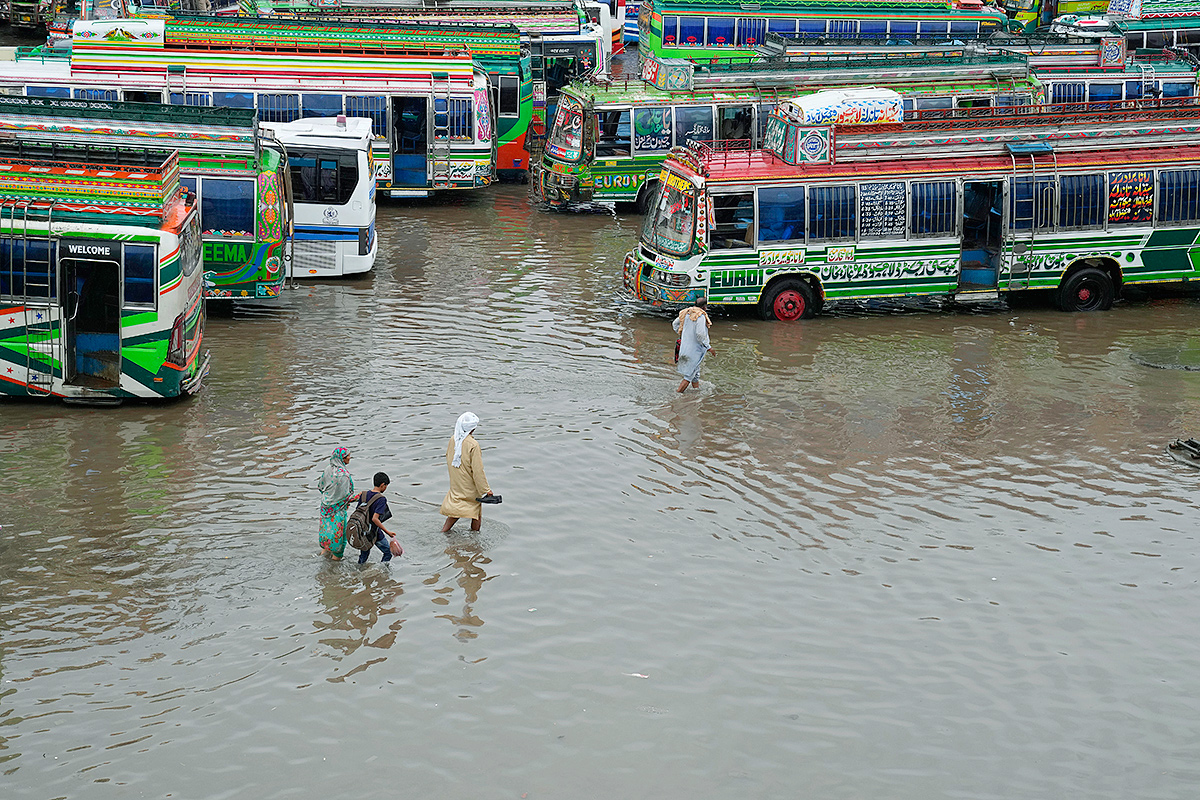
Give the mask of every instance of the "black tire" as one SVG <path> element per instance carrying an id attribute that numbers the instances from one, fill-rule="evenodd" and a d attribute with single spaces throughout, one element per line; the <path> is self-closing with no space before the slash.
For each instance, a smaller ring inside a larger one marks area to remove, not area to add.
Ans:
<path id="1" fill-rule="evenodd" d="M 1059 309 L 1065 312 L 1082 312 L 1105 311 L 1110 309 L 1115 299 L 1115 289 L 1113 281 L 1109 274 L 1097 268 L 1089 267 L 1070 274 L 1061 284 L 1057 292 L 1056 303 Z"/>
<path id="2" fill-rule="evenodd" d="M 759 300 L 758 309 L 760 317 L 765 320 L 795 321 L 812 318 L 818 312 L 812 290 L 806 282 L 798 279 L 789 278 L 772 282 Z"/>
<path id="3" fill-rule="evenodd" d="M 636 209 L 639 214 L 645 215 L 649 209 L 650 200 L 654 195 L 658 187 L 658 180 L 645 181 L 645 183 L 639 192 L 635 203 Z"/>

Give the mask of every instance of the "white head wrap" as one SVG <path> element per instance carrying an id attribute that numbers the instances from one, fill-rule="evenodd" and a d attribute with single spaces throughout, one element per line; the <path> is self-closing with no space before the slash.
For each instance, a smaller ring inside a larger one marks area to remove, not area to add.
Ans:
<path id="1" fill-rule="evenodd" d="M 464 412 L 458 419 L 455 426 L 454 437 L 455 447 L 452 465 L 456 467 L 461 466 L 461 458 L 462 444 L 464 440 L 479 424 L 479 419 L 473 412 Z"/>

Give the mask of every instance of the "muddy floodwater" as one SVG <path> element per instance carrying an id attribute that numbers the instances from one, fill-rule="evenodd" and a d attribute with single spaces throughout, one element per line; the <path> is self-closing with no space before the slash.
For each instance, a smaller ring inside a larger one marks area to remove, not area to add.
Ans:
<path id="1" fill-rule="evenodd" d="M 711 798 L 1194 799 L 1200 782 L 1200 564 L 1196 503 L 1200 472 L 1165 456 L 1168 440 L 1200 434 L 1200 373 L 1197 364 L 1199 301 L 1185 297 L 1140 299 L 1099 314 L 1062 314 L 1047 308 L 852 307 L 797 324 L 766 323 L 749 314 L 716 313 L 701 391 L 676 396 L 669 318 L 628 300 L 618 273 L 639 226 L 635 215 L 547 215 L 530 206 L 524 186 L 505 186 L 453 200 L 384 203 L 380 211 L 381 258 L 372 276 L 290 289 L 278 303 L 247 305 L 208 321 L 213 375 L 199 398 L 169 405 L 87 409 L 32 403 L 0 404 L 0 792 L 6 800 L 65 798 Z M 348 446 L 358 487 L 384 469 L 406 555 L 389 566 L 331 563 L 317 553 L 317 475 L 332 447 Z M 492 487 L 505 503 L 486 507 L 483 532 L 442 535 L 437 507 L 446 489 L 445 449 L 456 417 L 469 408 L 482 418 L 477 434 Z"/>

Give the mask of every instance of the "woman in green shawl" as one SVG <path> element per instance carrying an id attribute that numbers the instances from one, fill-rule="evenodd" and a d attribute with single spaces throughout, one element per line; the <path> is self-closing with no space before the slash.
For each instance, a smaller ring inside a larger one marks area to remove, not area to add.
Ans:
<path id="1" fill-rule="evenodd" d="M 345 527 L 350 503 L 355 494 L 353 480 L 346 466 L 351 458 L 349 451 L 343 447 L 337 447 L 333 452 L 318 482 L 317 486 L 321 494 L 321 518 L 319 540 L 322 550 L 335 560 L 340 560 L 346 545 L 346 536 Z"/>

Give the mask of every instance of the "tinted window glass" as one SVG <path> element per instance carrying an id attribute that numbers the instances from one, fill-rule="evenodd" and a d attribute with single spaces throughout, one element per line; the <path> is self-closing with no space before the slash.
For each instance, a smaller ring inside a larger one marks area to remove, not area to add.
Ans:
<path id="1" fill-rule="evenodd" d="M 675 109 L 675 141 L 677 145 L 685 145 L 689 142 L 703 141 L 707 142 L 713 140 L 713 112 L 710 106 L 695 106 L 693 107 L 679 107 Z"/>
<path id="2" fill-rule="evenodd" d="M 812 20 L 800 19 L 797 24 L 797 30 L 799 34 L 806 35 L 810 34 L 823 35 L 826 33 L 826 24 L 825 20 Z"/>
<path id="3" fill-rule="evenodd" d="M 772 19 L 768 21 L 768 32 L 788 36 L 796 34 L 796 20 L 792 19 Z"/>
<path id="4" fill-rule="evenodd" d="M 153 245 L 124 244 L 124 302 L 126 306 L 154 306 L 157 292 L 156 266 L 157 268 L 156 249 Z"/>
<path id="5" fill-rule="evenodd" d="M 207 93 L 190 92 L 182 93 L 171 92 L 170 95 L 170 104 L 175 105 L 202 106 L 212 106 L 211 96 Z"/>
<path id="6" fill-rule="evenodd" d="M 734 20 L 730 17 L 715 17 L 708 19 L 707 43 L 711 47 L 725 47 L 734 45 Z"/>
<path id="7" fill-rule="evenodd" d="M 1181 83 L 1163 82 L 1162 87 L 1163 97 L 1187 97 L 1195 94 L 1195 88 L 1193 84 L 1187 83 Z"/>
<path id="8" fill-rule="evenodd" d="M 887 22 L 876 20 L 864 20 L 859 22 L 859 30 L 861 35 L 875 37 L 884 37 L 887 33 Z"/>
<path id="9" fill-rule="evenodd" d="M 678 29 L 678 17 L 670 16 L 663 16 L 663 23 L 662 38 L 664 43 L 674 43 L 677 41 Z"/>
<path id="10" fill-rule="evenodd" d="M 98 100 L 118 100 L 118 92 L 114 89 L 75 89 L 74 94 L 75 99 Z"/>
<path id="11" fill-rule="evenodd" d="M 781 242 L 804 241 L 805 205 L 804 187 L 788 187 L 786 188 L 764 188 L 759 190 L 758 200 L 759 218 L 758 241 L 765 244 Z"/>
<path id="12" fill-rule="evenodd" d="M 914 22 L 894 21 L 890 23 L 890 31 L 892 35 L 912 36 L 916 34 L 918 25 Z"/>
<path id="13" fill-rule="evenodd" d="M 1122 96 L 1122 90 L 1123 88 L 1121 84 L 1102 84 L 1094 83 L 1089 86 L 1089 100 L 1094 102 L 1099 101 L 1119 101 Z"/>
<path id="14" fill-rule="evenodd" d="M 308 94 L 303 94 L 302 99 L 302 118 L 325 117 L 335 117 L 343 112 L 342 95 Z"/>
<path id="15" fill-rule="evenodd" d="M 331 204 L 341 205 L 349 201 L 358 182 L 358 162 L 357 153 L 353 151 L 330 151 L 308 152 L 289 147 L 288 155 L 292 178 L 294 198 L 296 202 Z"/>
<path id="16" fill-rule="evenodd" d="M 854 237 L 856 225 L 856 203 L 855 186 L 839 186 L 837 187 L 818 187 L 810 190 L 809 238 L 814 239 L 845 239 Z"/>
<path id="17" fill-rule="evenodd" d="M 974 35 L 978 33 L 979 27 L 978 22 L 958 21 L 951 21 L 950 26 L 950 31 L 952 34 L 967 35 Z"/>
<path id="18" fill-rule="evenodd" d="M 1163 171 L 1159 173 L 1158 213 L 1160 222 L 1192 222 L 1200 220 L 1200 170 L 1184 170 L 1180 171 Z"/>
<path id="19" fill-rule="evenodd" d="M 245 92 L 218 92 L 213 92 L 213 99 L 214 105 L 222 107 L 245 108 L 254 108 L 254 94 Z"/>
<path id="20" fill-rule="evenodd" d="M 680 17 L 679 44 L 688 45 L 702 45 L 704 42 L 704 19 L 699 17 Z"/>
<path id="21" fill-rule="evenodd" d="M 253 179 L 230 179 L 204 178 L 202 184 L 201 200 L 201 223 L 204 233 L 231 236 L 253 236 L 255 232 L 255 188 Z"/>
<path id="22" fill-rule="evenodd" d="M 67 87 L 39 86 L 29 86 L 25 88 L 27 96 L 46 97 L 64 97 L 69 98 L 71 95 L 71 89 Z"/>

